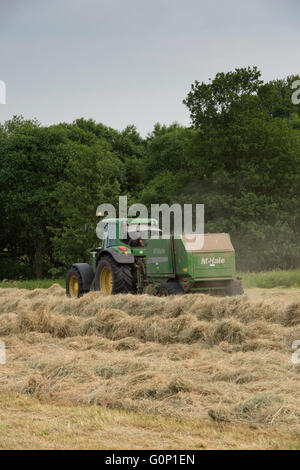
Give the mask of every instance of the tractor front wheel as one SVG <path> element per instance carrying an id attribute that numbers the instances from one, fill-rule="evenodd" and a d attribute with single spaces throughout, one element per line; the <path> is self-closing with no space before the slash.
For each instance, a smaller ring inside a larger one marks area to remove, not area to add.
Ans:
<path id="1" fill-rule="evenodd" d="M 112 295 L 120 293 L 134 293 L 134 282 L 133 277 L 132 270 L 130 266 L 125 264 L 120 264 L 114 261 L 114 259 L 110 256 L 103 256 L 100 260 L 97 269 L 95 279 L 95 290 L 99 291 L 105 295 Z"/>
<path id="2" fill-rule="evenodd" d="M 83 287 L 83 283 L 82 278 L 80 273 L 76 268 L 72 266 L 67 275 L 66 286 L 66 292 L 67 296 L 73 298 L 77 298 L 81 297 L 84 293 Z"/>

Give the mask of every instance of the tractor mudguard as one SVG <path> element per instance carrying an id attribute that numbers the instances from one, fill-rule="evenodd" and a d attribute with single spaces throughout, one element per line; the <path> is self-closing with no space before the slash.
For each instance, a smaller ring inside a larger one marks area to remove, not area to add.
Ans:
<path id="1" fill-rule="evenodd" d="M 71 265 L 73 266 L 78 270 L 81 276 L 83 285 L 83 290 L 85 291 L 89 291 L 91 287 L 92 283 L 94 279 L 94 273 L 92 267 L 87 263 L 78 263 Z"/>
<path id="2" fill-rule="evenodd" d="M 126 254 L 123 252 L 118 252 L 114 249 L 109 247 L 109 248 L 104 249 L 101 253 L 101 257 L 102 256 L 106 253 L 109 253 L 117 263 L 124 264 L 133 264 L 134 262 L 134 257 L 132 253 Z"/>

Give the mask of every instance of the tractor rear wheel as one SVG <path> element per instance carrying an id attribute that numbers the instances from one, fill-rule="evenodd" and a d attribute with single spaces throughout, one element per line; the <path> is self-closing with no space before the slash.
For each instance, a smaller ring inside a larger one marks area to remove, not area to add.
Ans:
<path id="1" fill-rule="evenodd" d="M 66 286 L 66 293 L 68 297 L 74 298 L 78 298 L 82 296 L 85 293 L 83 289 L 83 283 L 82 278 L 80 272 L 75 268 L 77 267 L 72 266 L 69 271 L 67 275 Z"/>
<path id="2" fill-rule="evenodd" d="M 183 294 L 183 290 L 179 283 L 174 281 L 169 281 L 171 282 L 167 282 L 161 285 L 158 292 L 158 296 L 162 296 L 177 295 Z"/>
<path id="3" fill-rule="evenodd" d="M 105 295 L 112 295 L 120 293 L 134 293 L 134 282 L 132 270 L 130 266 L 125 264 L 119 264 L 110 256 L 103 256 L 100 261 L 98 265 L 95 277 L 95 290 L 98 290 Z"/>

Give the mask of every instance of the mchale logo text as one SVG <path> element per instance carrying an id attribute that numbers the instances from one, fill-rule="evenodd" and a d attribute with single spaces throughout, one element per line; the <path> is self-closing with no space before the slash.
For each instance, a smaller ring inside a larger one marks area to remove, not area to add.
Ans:
<path id="1" fill-rule="evenodd" d="M 224 264 L 226 259 L 218 257 L 220 258 L 202 258 L 201 260 L 201 264 Z"/>

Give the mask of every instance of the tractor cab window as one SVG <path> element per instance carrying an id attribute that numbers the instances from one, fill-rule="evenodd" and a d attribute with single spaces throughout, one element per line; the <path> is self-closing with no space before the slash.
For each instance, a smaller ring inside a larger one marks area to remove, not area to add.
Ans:
<path id="1" fill-rule="evenodd" d="M 102 248 L 106 248 L 107 246 L 108 229 L 108 224 L 106 224 L 103 231 L 102 242 Z"/>
<path id="2" fill-rule="evenodd" d="M 102 247 L 103 249 L 116 245 L 116 228 L 114 223 L 107 223 L 104 227 L 103 231 L 102 240 Z"/>
<path id="3" fill-rule="evenodd" d="M 121 241 L 127 244 L 132 247 L 138 247 L 142 246 L 143 247 L 147 245 L 148 241 L 153 235 L 161 232 L 161 230 L 157 227 L 152 224 L 142 223 L 136 223 L 132 222 L 127 224 L 127 238 L 122 240 Z"/>

